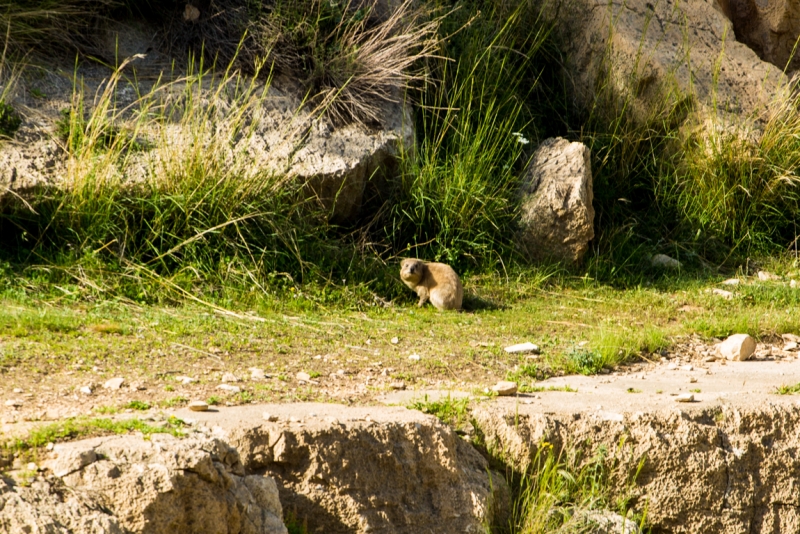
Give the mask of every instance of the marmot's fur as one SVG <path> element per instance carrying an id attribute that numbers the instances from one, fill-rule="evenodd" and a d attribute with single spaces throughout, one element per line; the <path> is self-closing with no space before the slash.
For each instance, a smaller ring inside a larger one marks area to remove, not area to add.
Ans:
<path id="1" fill-rule="evenodd" d="M 422 306 L 428 299 L 438 310 L 460 310 L 462 306 L 463 288 L 458 276 L 450 266 L 440 263 L 430 263 L 415 259 L 405 259 L 401 264 L 400 276 L 402 281 L 420 297 L 418 305 Z"/>

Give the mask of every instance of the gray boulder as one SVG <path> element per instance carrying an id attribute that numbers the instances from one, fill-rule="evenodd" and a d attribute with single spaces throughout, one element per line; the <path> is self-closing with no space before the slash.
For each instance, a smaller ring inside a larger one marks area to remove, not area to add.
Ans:
<path id="1" fill-rule="evenodd" d="M 519 244 L 525 253 L 534 260 L 557 260 L 567 262 L 578 262 L 588 250 L 588 243 L 594 236 L 593 222 L 594 218 L 591 164 L 589 149 L 581 143 L 571 143 L 561 138 L 551 138 L 544 141 L 534 154 L 526 172 L 520 191 L 521 202 Z"/>

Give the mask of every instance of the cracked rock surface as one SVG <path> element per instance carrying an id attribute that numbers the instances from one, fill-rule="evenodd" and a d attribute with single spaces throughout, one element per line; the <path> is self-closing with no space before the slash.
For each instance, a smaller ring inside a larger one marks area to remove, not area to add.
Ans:
<path id="1" fill-rule="evenodd" d="M 246 475 L 236 450 L 218 439 L 200 438 L 178 439 L 168 435 L 153 435 L 148 441 L 136 436 L 98 438 L 59 445 L 46 465 L 52 472 L 53 476 L 39 477 L 28 488 L 15 485 L 9 481 L 0 486 L 0 532 L 112 532 L 164 534 L 171 533 L 239 533 L 286 534 L 277 488 L 274 479 L 261 475 Z"/>

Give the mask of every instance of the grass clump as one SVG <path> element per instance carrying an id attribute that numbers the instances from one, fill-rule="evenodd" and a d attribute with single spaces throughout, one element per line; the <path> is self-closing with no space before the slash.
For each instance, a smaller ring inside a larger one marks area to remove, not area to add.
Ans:
<path id="1" fill-rule="evenodd" d="M 792 385 L 782 385 L 776 388 L 775 393 L 781 395 L 785 395 L 796 394 L 800 393 L 800 383 Z"/>
<path id="2" fill-rule="evenodd" d="M 636 479 L 644 464 L 641 460 L 624 482 L 622 488 L 615 488 L 613 472 L 621 467 L 620 460 L 610 453 L 606 447 L 600 446 L 592 456 L 588 457 L 579 449 L 557 451 L 553 444 L 542 441 L 527 468 L 511 477 L 511 486 L 515 494 L 509 531 L 522 534 L 541 534 L 553 532 L 588 532 L 602 514 L 609 510 L 618 513 L 638 526 L 643 526 L 646 514 L 630 513 L 635 502 L 632 497 Z"/>
<path id="3" fill-rule="evenodd" d="M 469 422 L 469 398 L 453 399 L 450 395 L 437 401 L 431 401 L 426 394 L 423 400 L 414 401 L 407 406 L 408 409 L 418 410 L 424 413 L 434 415 L 442 422 L 456 429 L 460 429 Z"/>
<path id="4" fill-rule="evenodd" d="M 18 112 L 9 104 L 4 101 L 0 100 L 0 136 L 12 138 L 22 123 L 22 119 Z"/>
<path id="5" fill-rule="evenodd" d="M 128 403 L 124 408 L 129 409 L 140 411 L 145 411 L 151 409 L 151 404 L 147 402 L 138 400 L 133 400 Z"/>
<path id="6" fill-rule="evenodd" d="M 167 433 L 179 437 L 183 435 L 182 428 L 183 424 L 179 419 L 172 417 L 163 426 L 153 425 L 138 419 L 116 420 L 105 418 L 73 418 L 39 427 L 32 430 L 25 439 L 14 439 L 5 447 L 14 452 L 23 452 L 29 449 L 37 449 L 51 443 L 107 434 L 122 434 L 130 432 L 140 432 L 146 435 L 157 433 Z"/>

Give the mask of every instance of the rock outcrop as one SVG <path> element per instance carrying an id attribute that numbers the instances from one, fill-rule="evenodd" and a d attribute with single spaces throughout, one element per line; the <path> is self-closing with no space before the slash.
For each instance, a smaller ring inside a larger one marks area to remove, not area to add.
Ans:
<path id="1" fill-rule="evenodd" d="M 301 406 L 269 406 L 270 420 L 248 423 L 247 410 L 225 431 L 226 441 L 237 448 L 247 472 L 265 473 L 278 481 L 282 504 L 307 520 L 309 531 L 329 534 L 361 532 L 389 532 L 401 534 L 484 532 L 484 525 L 493 521 L 504 525 L 509 508 L 510 496 L 503 475 L 489 471 L 487 461 L 468 443 L 434 417 L 402 408 L 346 408 L 334 405 L 310 404 Z"/>
<path id="2" fill-rule="evenodd" d="M 571 143 L 561 138 L 552 138 L 544 141 L 535 152 L 524 177 L 520 193 L 521 206 L 519 242 L 525 252 L 536 260 L 551 259 L 568 262 L 578 262 L 587 251 L 589 242 L 594 236 L 594 215 L 590 150 L 581 143 Z"/>
<path id="3" fill-rule="evenodd" d="M 5 100 L 21 112 L 23 123 L 12 139 L 0 143 L 0 210 L 11 201 L 29 202 L 39 190 L 61 190 L 73 188 L 91 173 L 92 158 L 74 157 L 66 148 L 64 111 L 80 98 L 88 122 L 102 125 L 107 130 L 86 135 L 112 144 L 116 136 L 136 135 L 137 150 L 123 150 L 116 161 L 107 161 L 93 181 L 133 190 L 141 185 L 174 188 L 176 184 L 163 182 L 180 178 L 184 168 L 190 167 L 198 156 L 209 173 L 220 166 L 219 174 L 245 184 L 262 181 L 266 190 L 285 185 L 301 185 L 307 196 L 317 201 L 330 220 L 339 223 L 352 221 L 359 213 L 366 194 L 380 195 L 397 170 L 397 158 L 402 151 L 413 151 L 414 130 L 410 107 L 400 99 L 383 104 L 380 123 L 367 125 L 357 122 L 339 125 L 332 122 L 306 101 L 305 90 L 292 80 L 276 77 L 268 82 L 233 73 L 227 80 L 208 74 L 201 79 L 176 79 L 158 85 L 148 80 L 170 76 L 170 63 L 156 51 L 144 52 L 154 45 L 145 28 L 125 25 L 114 27 L 108 42 L 110 57 L 116 57 L 115 42 L 125 43 L 124 52 L 131 55 L 124 72 L 140 69 L 148 74 L 135 84 L 133 76 L 123 79 L 108 68 L 81 64 L 75 74 L 80 81 L 81 94 L 75 95 L 71 75 L 73 67 L 52 66 L 46 76 L 20 77 Z M 158 114 L 171 120 L 144 120 L 140 117 Z"/>
<path id="4" fill-rule="evenodd" d="M 719 111 L 749 121 L 763 118 L 769 104 L 786 81 L 781 69 L 763 60 L 748 45 L 737 41 L 733 25 L 717 0 L 663 1 L 635 0 L 558 0 L 556 21 L 564 36 L 567 77 L 572 85 L 574 98 L 579 107 L 590 110 L 597 95 L 609 90 L 619 99 L 630 100 L 629 110 L 642 121 L 663 109 L 665 104 L 673 105 L 686 100 L 691 104 L 685 108 L 708 113 Z M 734 0 L 730 3 L 753 3 L 746 0 Z M 793 43 L 795 37 L 787 36 Z"/>
<path id="5" fill-rule="evenodd" d="M 800 456 L 796 453 L 800 439 L 800 406 L 786 403 L 739 408 L 724 405 L 702 408 L 626 413 L 617 418 L 604 417 L 601 412 L 543 413 L 539 408 L 525 405 L 486 406 L 473 410 L 473 415 L 486 440 L 487 446 L 523 466 L 532 460 L 543 441 L 560 448 L 586 447 L 589 458 L 603 446 L 611 478 L 609 487 L 634 502 L 647 503 L 647 520 L 653 532 L 686 533 L 736 533 L 771 534 L 800 531 L 800 497 L 796 485 L 800 470 Z M 631 477 L 638 472 L 634 484 Z"/>
<path id="6" fill-rule="evenodd" d="M 0 530 L 11 533 L 37 531 L 72 532 L 181 533 L 218 533 L 287 534 L 275 480 L 261 475 L 246 475 L 236 450 L 219 440 L 211 438 L 178 439 L 168 435 L 156 435 L 147 440 L 133 436 L 100 438 L 59 445 L 55 449 L 53 459 L 46 464 L 53 476 L 48 478 L 38 477 L 29 488 L 5 484 L 0 489 Z"/>

